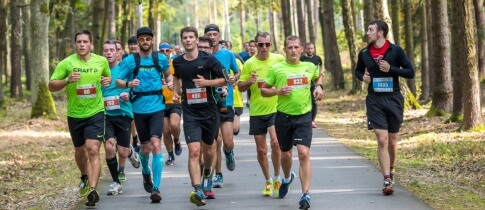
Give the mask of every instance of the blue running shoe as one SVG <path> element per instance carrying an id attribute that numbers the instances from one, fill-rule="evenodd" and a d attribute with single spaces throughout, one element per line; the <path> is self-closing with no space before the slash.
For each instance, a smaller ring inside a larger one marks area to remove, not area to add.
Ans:
<path id="1" fill-rule="evenodd" d="M 213 180 L 213 176 L 211 172 L 211 174 L 207 176 L 204 175 L 202 181 L 202 186 L 204 194 L 206 199 L 215 199 L 215 195 L 212 191 Z"/>
<path id="2" fill-rule="evenodd" d="M 234 152 L 232 151 L 229 153 L 227 153 L 224 151 L 226 162 L 226 166 L 229 171 L 234 171 L 235 167 L 236 167 L 235 163 Z"/>
<path id="3" fill-rule="evenodd" d="M 223 188 L 223 175 L 221 174 L 216 174 L 214 179 L 213 182 L 213 187 L 216 188 Z"/>
<path id="4" fill-rule="evenodd" d="M 179 140 L 176 140 L 175 143 L 175 153 L 177 156 L 181 155 L 182 151 L 181 144 Z"/>
<path id="5" fill-rule="evenodd" d="M 284 198 L 288 192 L 291 184 L 293 182 L 295 175 L 295 173 L 293 172 L 291 172 L 290 176 L 290 180 L 287 184 L 283 179 L 281 186 L 279 190 L 279 198 Z"/>
<path id="6" fill-rule="evenodd" d="M 308 194 L 306 193 L 302 195 L 300 200 L 299 203 L 299 209 L 301 209 L 306 210 L 310 208 L 310 202 L 311 196 Z"/>
<path id="7" fill-rule="evenodd" d="M 198 206 L 202 206 L 206 205 L 205 198 L 204 199 L 204 194 L 200 191 L 195 191 L 190 194 L 189 199 L 190 202 L 196 204 Z"/>

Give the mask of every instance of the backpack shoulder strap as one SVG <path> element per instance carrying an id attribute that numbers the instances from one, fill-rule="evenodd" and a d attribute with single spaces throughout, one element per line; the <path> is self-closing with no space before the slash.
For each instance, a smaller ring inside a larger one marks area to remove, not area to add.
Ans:
<path id="1" fill-rule="evenodd" d="M 154 64 L 154 65 L 157 70 L 161 75 L 162 79 L 163 78 L 163 74 L 161 66 L 160 67 L 159 62 L 158 55 L 159 53 L 155 51 L 152 51 L 152 57 Z"/>
<path id="2" fill-rule="evenodd" d="M 140 65 L 140 54 L 138 53 L 134 53 L 133 56 L 134 56 L 135 64 L 135 68 L 133 72 L 133 79 L 135 79 L 139 71 Z"/>

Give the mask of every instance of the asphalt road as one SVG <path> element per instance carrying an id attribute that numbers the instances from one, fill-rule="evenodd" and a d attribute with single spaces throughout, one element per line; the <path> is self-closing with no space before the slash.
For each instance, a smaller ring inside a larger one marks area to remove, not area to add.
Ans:
<path id="1" fill-rule="evenodd" d="M 144 191 L 142 182 L 141 169 L 134 169 L 127 160 L 126 173 L 127 181 L 122 183 L 123 187 L 123 194 L 112 196 L 105 195 L 112 181 L 108 171 L 102 171 L 104 175 L 98 186 L 101 197 L 95 207 L 86 207 L 83 201 L 77 209 L 175 209 L 213 209 L 230 210 L 234 209 L 255 210 L 259 209 L 264 210 L 276 209 L 281 210 L 298 209 L 298 204 L 301 193 L 301 187 L 298 172 L 299 164 L 296 149 L 294 149 L 293 170 L 297 175 L 287 196 L 283 199 L 263 197 L 261 193 L 264 183 L 264 178 L 256 158 L 255 144 L 252 136 L 248 135 L 249 120 L 247 108 L 245 109 L 241 121 L 241 132 L 235 139 L 236 169 L 231 172 L 226 169 L 223 161 L 224 188 L 212 190 L 216 193 L 216 200 L 206 200 L 207 205 L 198 207 L 189 202 L 189 194 L 193 191 L 187 169 L 188 151 L 182 136 L 183 148 L 182 154 L 176 157 L 175 165 L 163 167 L 161 190 L 162 202 L 157 204 L 150 203 L 149 194 Z M 432 208 L 397 183 L 393 196 L 382 196 L 382 176 L 378 169 L 364 158 L 330 136 L 322 129 L 313 129 L 313 140 L 310 152 L 313 172 L 310 191 L 311 197 L 311 209 L 357 209 L 361 210 L 394 209 L 430 209 Z M 163 159 L 167 160 L 167 154 L 164 147 Z"/>

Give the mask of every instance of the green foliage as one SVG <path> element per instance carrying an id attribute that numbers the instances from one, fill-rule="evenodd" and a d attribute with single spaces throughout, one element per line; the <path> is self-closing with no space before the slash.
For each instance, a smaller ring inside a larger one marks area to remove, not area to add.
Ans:
<path id="1" fill-rule="evenodd" d="M 37 100 L 32 108 L 31 117 L 32 118 L 45 117 L 51 119 L 57 119 L 57 116 L 55 107 L 54 102 L 52 96 L 49 91 L 45 82 L 41 82 L 40 84 L 39 82 L 39 91 L 38 95 Z"/>
<path id="2" fill-rule="evenodd" d="M 462 114 L 452 113 L 449 118 L 445 121 L 445 123 L 458 122 L 462 122 L 463 120 L 463 116 Z"/>
<path id="3" fill-rule="evenodd" d="M 444 116 L 446 115 L 446 111 L 442 109 L 438 109 L 437 107 L 433 106 L 431 106 L 430 110 L 424 115 L 428 117 L 440 116 Z"/>
<path id="4" fill-rule="evenodd" d="M 421 108 L 421 106 L 415 96 L 409 91 L 408 92 L 404 101 L 404 105 L 405 109 L 417 109 Z"/>

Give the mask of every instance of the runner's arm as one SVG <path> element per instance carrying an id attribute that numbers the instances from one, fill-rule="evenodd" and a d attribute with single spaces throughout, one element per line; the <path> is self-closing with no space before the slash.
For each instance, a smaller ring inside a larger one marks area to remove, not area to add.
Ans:
<path id="1" fill-rule="evenodd" d="M 54 92 L 62 90 L 64 87 L 68 85 L 68 81 L 67 80 L 68 78 L 64 80 L 50 80 L 48 85 L 49 87 L 49 91 Z"/>

